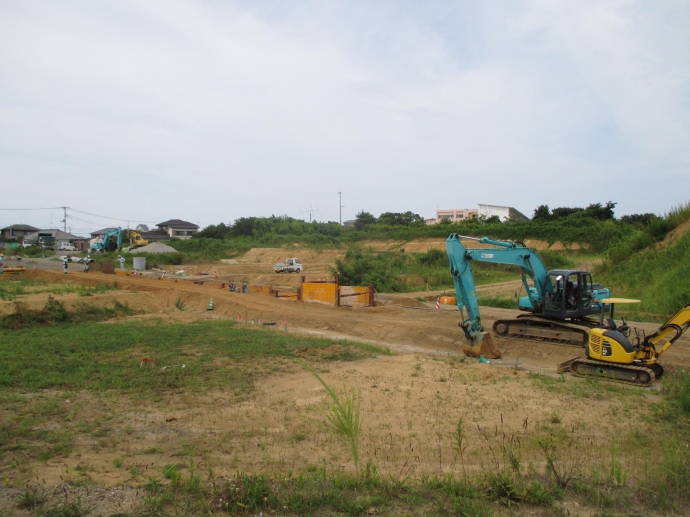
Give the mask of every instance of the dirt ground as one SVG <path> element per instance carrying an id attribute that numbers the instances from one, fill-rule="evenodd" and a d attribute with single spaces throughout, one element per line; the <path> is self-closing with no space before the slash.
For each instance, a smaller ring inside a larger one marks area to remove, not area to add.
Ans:
<path id="1" fill-rule="evenodd" d="M 135 319 L 161 318 L 179 321 L 228 318 L 250 325 L 287 320 L 287 332 L 330 338 L 335 348 L 347 339 L 388 347 L 397 354 L 352 362 L 318 363 L 318 371 L 327 383 L 340 387 L 360 389 L 363 412 L 361 463 L 372 462 L 383 474 L 400 479 L 428 473 L 462 473 L 464 468 L 478 469 L 490 462 L 493 449 L 503 439 L 519 439 L 558 420 L 559 428 L 578 435 L 610 435 L 639 420 L 641 402 L 659 399 L 658 386 L 645 390 L 614 386 L 614 397 L 582 396 L 582 391 L 596 393 L 601 387 L 588 387 L 585 380 L 555 375 L 557 363 L 582 354 L 579 348 L 495 337 L 495 342 L 504 354 L 501 361 L 512 366 L 478 364 L 461 353 L 462 333 L 457 325 L 461 317 L 456 307 L 445 306 L 436 311 L 433 302 L 420 302 L 417 298 L 428 293 L 383 296 L 379 305 L 372 308 L 346 308 L 231 292 L 220 285 L 233 275 L 297 282 L 299 276 L 270 274 L 271 263 L 286 257 L 285 250 L 254 250 L 231 263 L 186 270 L 217 272 L 220 278 L 205 277 L 203 286 L 173 275 L 163 278 L 85 273 L 72 269 L 68 275 L 27 262 L 26 278 L 53 283 L 95 284 L 117 281 L 119 289 L 88 297 L 89 303 L 106 304 L 119 300 L 142 312 Z M 32 479 L 53 487 L 86 476 L 95 485 L 112 487 L 140 483 L 149 476 L 160 477 L 165 464 L 189 465 L 191 454 L 198 470 L 229 476 L 236 472 L 298 472 L 318 468 L 354 470 L 353 458 L 348 449 L 324 429 L 315 410 L 326 394 L 316 378 L 293 362 L 260 381 L 250 398 L 237 403 L 231 394 L 217 390 L 200 394 L 172 394 L 153 403 L 118 395 L 97 396 L 86 392 L 72 394 L 68 403 L 75 422 L 96 415 L 108 415 L 100 426 L 80 433 L 70 457 L 51 459 L 44 463 L 29 462 L 17 451 L 15 466 L 1 469 L 7 484 L 17 484 Z M 300 252 L 309 279 L 328 275 L 327 267 L 337 251 L 312 252 L 313 256 Z M 664 367 L 690 368 L 690 339 L 683 337 L 663 356 Z M 468 457 L 460 459 L 452 446 L 454 427 L 461 416 L 468 430 Z M 490 328 L 495 319 L 515 316 L 516 310 L 481 308 L 485 327 Z M 533 378 L 536 372 L 565 385 L 556 395 Z M 544 463 L 536 449 L 524 446 L 523 462 Z M 42 307 L 47 294 L 22 297 L 31 309 Z M 485 287 L 491 293 L 513 292 L 515 281 Z M 74 293 L 56 296 L 68 305 L 84 301 Z M 629 322 L 630 326 L 653 332 L 658 324 Z M 1 301 L 0 315 L 13 311 L 12 301 Z M 178 297 L 188 310 L 182 312 L 174 307 Z M 127 504 L 135 505 L 140 495 L 130 497 Z M 132 368 L 139 368 L 138 357 L 132 357 Z M 206 311 L 212 297 L 216 310 Z M 46 393 L 42 396 L 60 397 L 61 393 Z"/>

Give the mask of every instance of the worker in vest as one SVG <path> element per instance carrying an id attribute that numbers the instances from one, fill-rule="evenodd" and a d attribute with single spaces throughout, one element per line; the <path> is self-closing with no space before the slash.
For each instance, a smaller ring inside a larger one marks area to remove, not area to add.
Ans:
<path id="1" fill-rule="evenodd" d="M 67 256 L 64 256 L 63 259 L 63 266 L 64 274 L 67 274 L 68 267 L 68 263 L 69 261 Z"/>
<path id="2" fill-rule="evenodd" d="M 92 260 L 89 253 L 87 256 L 84 260 L 84 272 L 89 272 L 90 267 L 90 263 Z"/>
<path id="3" fill-rule="evenodd" d="M 120 267 L 123 271 L 124 269 L 125 260 L 122 256 L 118 256 L 118 260 L 120 264 Z"/>
<path id="4" fill-rule="evenodd" d="M 3 264 L 4 254 L 0 253 L 0 274 L 4 273 L 3 272 Z"/>

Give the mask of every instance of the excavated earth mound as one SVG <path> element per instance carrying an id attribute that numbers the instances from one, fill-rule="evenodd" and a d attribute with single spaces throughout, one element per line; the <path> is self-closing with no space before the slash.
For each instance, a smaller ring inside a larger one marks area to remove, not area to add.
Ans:
<path id="1" fill-rule="evenodd" d="M 145 246 L 132 250 L 131 253 L 174 253 L 178 251 L 174 248 L 160 242 L 154 242 Z"/>

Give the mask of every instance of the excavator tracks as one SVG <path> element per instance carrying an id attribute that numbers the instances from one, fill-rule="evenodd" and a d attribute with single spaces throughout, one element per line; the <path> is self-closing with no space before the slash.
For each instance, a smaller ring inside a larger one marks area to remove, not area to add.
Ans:
<path id="1" fill-rule="evenodd" d="M 615 364 L 581 358 L 578 358 L 571 361 L 569 367 L 570 371 L 576 375 L 584 377 L 596 377 L 632 385 L 644 387 L 651 385 L 656 376 L 653 369 L 646 367 Z"/>
<path id="2" fill-rule="evenodd" d="M 497 320 L 493 325 L 493 331 L 499 336 L 520 339 L 534 340 L 564 345 L 585 347 L 588 341 L 589 329 L 597 325 L 593 322 L 585 321 L 581 325 L 572 323 L 562 322 L 530 316 L 513 319 Z"/>

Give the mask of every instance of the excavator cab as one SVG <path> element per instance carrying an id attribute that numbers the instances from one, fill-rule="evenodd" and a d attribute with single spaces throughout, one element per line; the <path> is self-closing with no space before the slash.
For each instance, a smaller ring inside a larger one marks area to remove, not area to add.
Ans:
<path id="1" fill-rule="evenodd" d="M 600 292 L 596 287 L 601 287 L 592 283 L 592 278 L 589 272 L 574 270 L 553 270 L 548 272 L 548 279 L 546 283 L 546 293 L 544 299 L 543 314 L 548 317 L 560 319 L 576 318 L 600 312 L 601 306 L 597 297 L 600 294 L 608 295 L 608 290 Z"/>

